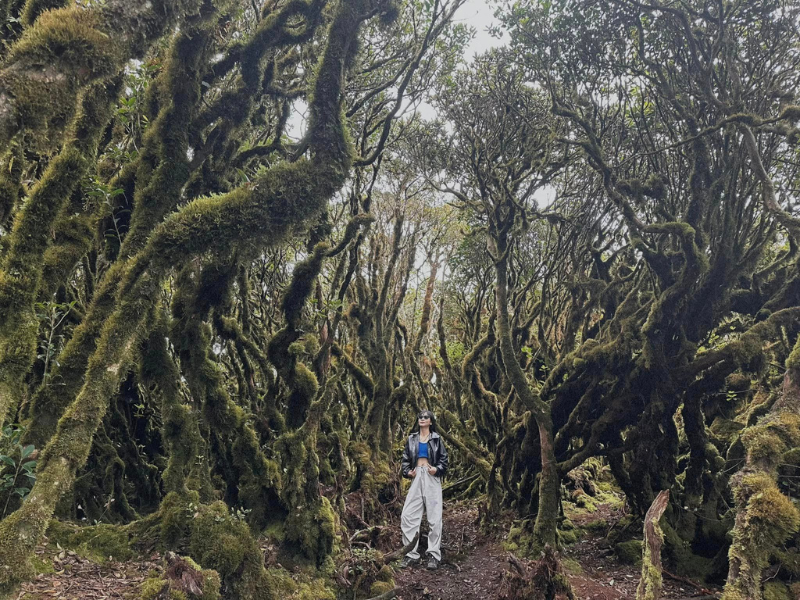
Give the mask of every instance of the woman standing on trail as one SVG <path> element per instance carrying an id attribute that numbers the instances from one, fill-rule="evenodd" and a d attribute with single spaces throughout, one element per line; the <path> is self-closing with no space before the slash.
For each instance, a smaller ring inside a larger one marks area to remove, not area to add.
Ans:
<path id="1" fill-rule="evenodd" d="M 404 545 L 408 545 L 419 531 L 424 507 L 429 525 L 428 544 L 427 552 L 428 556 L 427 569 L 437 569 L 441 559 L 442 509 L 443 505 L 441 481 L 446 473 L 448 465 L 448 455 L 442 439 L 436 431 L 433 413 L 425 409 L 418 414 L 419 431 L 409 436 L 404 449 L 401 462 L 402 476 L 413 479 L 402 512 L 401 525 Z M 401 561 L 400 567 L 405 568 L 420 561 L 416 543 L 414 547 Z"/>

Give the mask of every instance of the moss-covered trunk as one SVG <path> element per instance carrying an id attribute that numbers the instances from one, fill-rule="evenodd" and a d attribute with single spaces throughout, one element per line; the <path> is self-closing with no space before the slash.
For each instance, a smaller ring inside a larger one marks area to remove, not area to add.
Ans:
<path id="1" fill-rule="evenodd" d="M 204 0 L 110 0 L 91 8 L 76 6 L 41 13 L 43 2 L 29 2 L 31 8 L 23 17 L 36 20 L 10 49 L 0 72 L 0 145 L 4 145 L 20 130 L 46 134 L 56 139 L 61 123 L 75 112 L 76 99 L 81 91 L 94 82 L 116 75 L 130 59 L 141 57 L 152 43 L 177 24 L 188 14 L 197 14 Z"/>
<path id="2" fill-rule="evenodd" d="M 722 600 L 759 600 L 763 598 L 762 577 L 772 555 L 800 527 L 800 513 L 790 498 L 781 492 L 777 484 L 777 470 L 786 453 L 800 446 L 800 337 L 787 361 L 782 390 L 769 412 L 755 425 L 745 430 L 741 438 L 747 452 L 745 466 L 732 478 L 731 485 L 736 503 L 736 517 L 732 535 L 733 540 L 729 552 L 729 573 Z"/>
<path id="3" fill-rule="evenodd" d="M 554 451 L 554 437 L 552 416 L 549 407 L 531 388 L 514 350 L 508 307 L 508 242 L 505 234 L 501 232 L 496 242 L 497 259 L 495 263 L 496 277 L 498 339 L 506 373 L 514 388 L 526 408 L 530 410 L 536 422 L 539 434 L 541 465 L 537 516 L 534 528 L 535 543 L 557 547 L 557 526 L 559 510 L 560 475 Z"/>
<path id="4" fill-rule="evenodd" d="M 662 579 L 661 552 L 664 536 L 659 525 L 659 521 L 667 507 L 669 499 L 669 490 L 663 490 L 658 495 L 647 512 L 645 518 L 641 579 L 637 588 L 636 600 L 657 600 L 661 597 Z"/>

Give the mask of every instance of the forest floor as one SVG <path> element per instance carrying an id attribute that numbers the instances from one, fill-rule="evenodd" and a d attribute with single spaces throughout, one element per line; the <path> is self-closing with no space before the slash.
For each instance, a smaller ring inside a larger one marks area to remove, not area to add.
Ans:
<path id="1" fill-rule="evenodd" d="M 443 559 L 438 571 L 429 571 L 422 565 L 399 571 L 395 577 L 398 600 L 496 600 L 501 598 L 500 589 L 504 573 L 510 569 L 509 554 L 500 540 L 481 534 L 478 527 L 476 509 L 461 504 L 445 508 L 442 545 Z M 640 575 L 640 567 L 621 563 L 605 542 L 602 531 L 596 534 L 585 533 L 579 541 L 565 549 L 562 560 L 577 600 L 634 600 Z M 668 600 L 710 597 L 688 583 L 672 581 L 665 576 L 662 599 Z M 605 505 L 599 505 L 591 517 L 612 522 L 620 517 L 618 510 Z M 578 527 L 582 526 L 580 516 L 572 515 Z"/>
<path id="2" fill-rule="evenodd" d="M 473 504 L 452 503 L 445 509 L 442 546 L 443 558 L 439 570 L 429 572 L 423 564 L 396 572 L 397 600 L 497 600 L 501 598 L 501 583 L 510 566 L 503 539 L 482 534 L 478 526 L 478 512 Z M 154 554 L 143 560 L 99 564 L 67 550 L 46 557 L 43 548 L 38 559 L 49 567 L 34 580 L 25 584 L 17 596 L 17 600 L 90 600 L 133 599 L 137 597 L 137 589 L 151 570 L 161 570 L 161 556 Z M 583 529 L 581 540 L 565 549 L 562 559 L 577 599 L 582 600 L 634 600 L 640 574 L 640 567 L 620 563 L 604 540 L 604 532 L 589 533 Z M 663 599 L 669 600 L 706 597 L 695 586 L 665 578 Z M 579 529 L 589 517 L 612 523 L 621 516 L 618 508 L 600 505 L 590 514 L 569 515 Z M 508 530 L 507 524 L 498 524 L 497 530 Z M 424 539 L 420 549 L 424 551 Z"/>

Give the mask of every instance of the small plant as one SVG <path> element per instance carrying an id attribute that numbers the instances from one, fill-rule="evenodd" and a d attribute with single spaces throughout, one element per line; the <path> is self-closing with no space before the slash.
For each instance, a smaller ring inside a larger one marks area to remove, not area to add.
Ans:
<path id="1" fill-rule="evenodd" d="M 21 440 L 24 430 L 7 424 L 2 430 L 0 442 L 0 463 L 3 467 L 0 471 L 0 492 L 6 496 L 3 512 L 0 518 L 5 518 L 11 500 L 15 495 L 21 499 L 28 495 L 36 479 L 35 470 L 37 462 L 36 458 L 36 451 L 34 445 L 22 445 Z"/>
<path id="2" fill-rule="evenodd" d="M 47 385 L 52 364 L 59 366 L 56 356 L 63 345 L 64 337 L 59 331 L 62 324 L 78 301 L 73 301 L 69 303 L 50 302 L 36 302 L 35 307 L 37 319 L 44 325 L 45 337 L 39 342 L 39 351 L 37 357 L 44 364 L 42 380 L 43 384 Z"/>
<path id="3" fill-rule="evenodd" d="M 123 232 L 120 227 L 123 215 L 129 214 L 131 211 L 129 207 L 122 188 L 114 188 L 104 183 L 99 179 L 95 177 L 83 187 L 85 195 L 99 205 L 104 204 L 113 226 L 113 230 L 109 229 L 103 234 L 107 238 L 114 239 L 118 244 L 122 243 Z M 123 204 L 115 199 L 119 196 L 123 196 Z"/>

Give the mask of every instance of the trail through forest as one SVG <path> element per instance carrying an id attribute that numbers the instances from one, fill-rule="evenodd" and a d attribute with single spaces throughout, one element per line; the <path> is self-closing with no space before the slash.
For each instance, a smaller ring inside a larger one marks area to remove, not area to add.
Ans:
<path id="1" fill-rule="evenodd" d="M 503 581 L 513 569 L 508 559 L 510 555 L 502 540 L 481 532 L 478 523 L 478 511 L 474 504 L 459 503 L 446 508 L 444 515 L 443 560 L 437 571 L 426 570 L 423 562 L 417 566 L 401 570 L 395 562 L 396 599 L 401 600 L 504 600 Z M 54 553 L 42 547 L 37 554 L 43 563 L 52 562 L 52 572 L 40 574 L 35 580 L 23 585 L 16 600 L 132 600 L 137 598 L 138 589 L 150 572 L 163 570 L 161 554 L 155 552 L 146 560 L 107 563 L 102 565 L 67 549 Z M 634 600 L 639 577 L 639 567 L 621 563 L 604 541 L 602 534 L 585 534 L 579 541 L 565 550 L 563 560 L 577 600 Z M 711 597 L 688 584 L 670 580 L 667 576 L 664 582 L 664 600 L 685 600 Z M 614 508 L 600 505 L 595 516 L 602 515 L 612 523 L 621 516 Z M 400 538 L 399 527 L 393 526 L 392 538 Z M 420 543 L 420 551 L 424 554 L 425 540 L 424 534 Z"/>
<path id="2" fill-rule="evenodd" d="M 503 600 L 502 581 L 512 568 L 508 560 L 510 553 L 503 546 L 502 541 L 482 534 L 479 530 L 476 509 L 469 507 L 457 506 L 444 511 L 443 560 L 439 570 L 429 571 L 422 565 L 399 572 L 395 579 L 397 583 L 397 599 L 402 600 Z M 586 535 L 564 552 L 564 561 L 576 598 L 580 600 L 631 600 L 635 598 L 641 570 L 638 566 L 623 564 L 605 544 L 602 535 Z M 663 599 L 684 599 L 709 597 L 687 583 L 681 583 L 665 578 Z M 596 515 L 606 515 L 611 520 L 620 517 L 613 509 L 600 505 Z"/>

